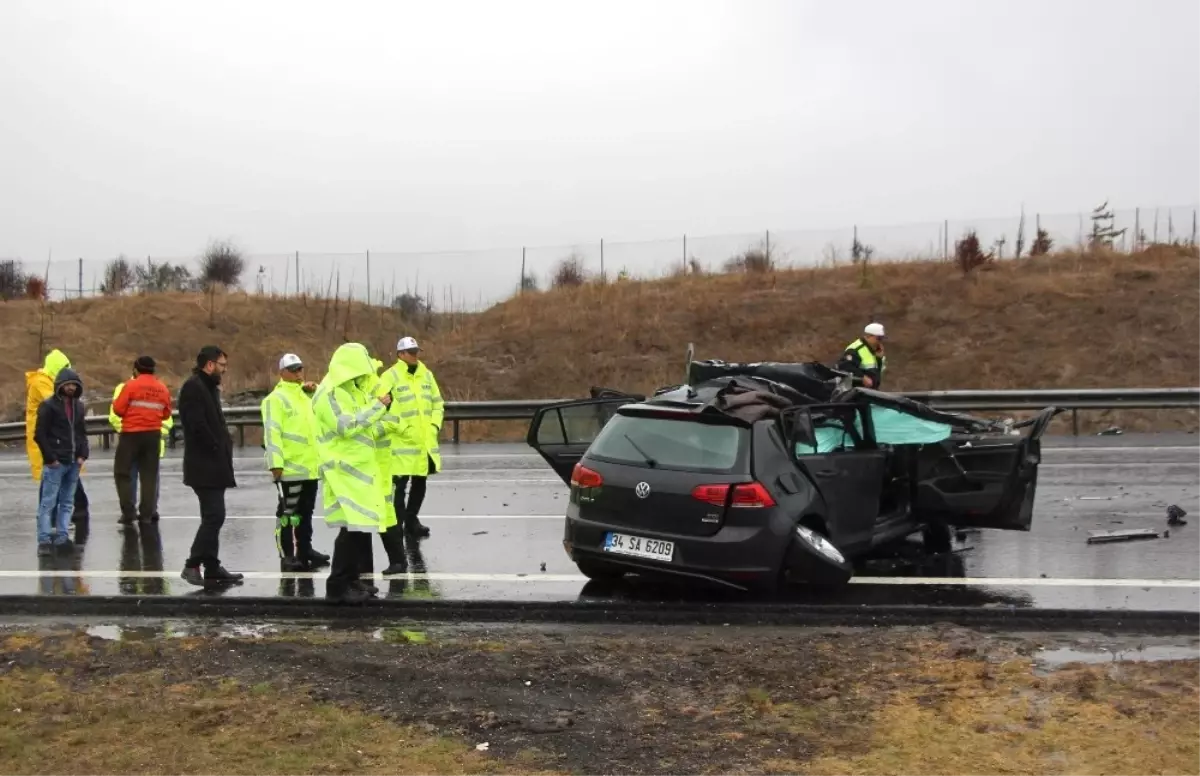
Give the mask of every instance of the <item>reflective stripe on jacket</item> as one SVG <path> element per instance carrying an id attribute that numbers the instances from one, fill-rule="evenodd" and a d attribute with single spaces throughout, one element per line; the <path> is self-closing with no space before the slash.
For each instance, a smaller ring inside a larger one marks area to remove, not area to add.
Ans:
<path id="1" fill-rule="evenodd" d="M 386 527 L 384 490 L 380 481 L 383 476 L 376 451 L 375 426 L 386 411 L 371 389 L 376 387 L 377 381 L 367 349 L 359 343 L 345 343 L 333 353 L 328 372 L 313 397 L 313 408 L 326 523 L 332 526 L 344 526 L 353 531 L 383 531 Z"/>
<path id="2" fill-rule="evenodd" d="M 301 481 L 318 479 L 319 458 L 312 401 L 300 383 L 281 381 L 261 403 L 266 469 L 282 469 L 282 481 Z"/>
<path id="3" fill-rule="evenodd" d="M 171 416 L 171 395 L 165 385 L 152 374 L 141 374 L 125 383 L 122 389 L 112 402 L 112 411 L 122 418 L 122 433 L 161 432 L 164 421 Z"/>
<path id="4" fill-rule="evenodd" d="M 393 476 L 429 476 L 429 458 L 439 472 L 442 468 L 439 443 L 439 434 L 444 418 L 444 402 L 437 382 L 431 370 L 420 361 L 414 373 L 409 373 L 407 363 L 398 360 L 382 377 L 383 386 L 392 393 L 393 403 L 389 416 L 395 415 L 396 421 L 390 439 Z"/>
<path id="5" fill-rule="evenodd" d="M 122 418 L 116 414 L 113 404 L 126 383 L 119 383 L 114 390 L 108 418 L 111 427 L 119 434 L 122 429 Z M 174 418 L 169 415 L 162 421 L 160 448 L 160 458 L 165 457 L 166 443 L 174 424 Z"/>

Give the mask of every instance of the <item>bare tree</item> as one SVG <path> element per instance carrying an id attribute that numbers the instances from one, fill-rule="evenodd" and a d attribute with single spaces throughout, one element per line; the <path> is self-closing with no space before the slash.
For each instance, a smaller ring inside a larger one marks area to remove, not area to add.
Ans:
<path id="1" fill-rule="evenodd" d="M 552 280 L 552 285 L 557 288 L 581 286 L 586 280 L 586 275 L 583 257 L 577 252 L 573 252 L 561 260 L 555 269 Z"/>
<path id="2" fill-rule="evenodd" d="M 211 242 L 201 260 L 200 280 L 206 290 L 217 285 L 228 287 L 238 285 L 245 268 L 245 262 L 242 252 L 229 240 Z"/>
<path id="3" fill-rule="evenodd" d="M 7 301 L 24 297 L 26 292 L 26 285 L 27 277 L 20 263 L 14 260 L 5 260 L 0 263 L 0 299 Z"/>
<path id="4" fill-rule="evenodd" d="M 101 292 L 105 295 L 119 295 L 131 289 L 135 283 L 135 273 L 132 265 L 125 255 L 121 255 L 105 264 L 104 277 L 101 287 Z"/>

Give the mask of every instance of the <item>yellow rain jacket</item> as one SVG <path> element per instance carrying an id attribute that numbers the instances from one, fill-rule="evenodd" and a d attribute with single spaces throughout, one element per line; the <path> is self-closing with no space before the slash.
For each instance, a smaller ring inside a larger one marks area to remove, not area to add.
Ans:
<path id="1" fill-rule="evenodd" d="M 444 404 L 438 384 L 433 374 L 423 362 L 419 362 L 415 371 L 410 374 L 408 364 L 398 360 L 382 377 L 383 387 L 391 392 L 397 417 L 404 425 L 394 431 L 390 439 L 392 458 L 391 474 L 395 476 L 429 476 L 429 458 L 439 472 L 442 468 L 439 443 L 439 435 L 444 416 Z"/>
<path id="2" fill-rule="evenodd" d="M 325 515 L 327 525 L 363 532 L 386 530 L 386 512 L 387 504 L 381 484 L 384 474 L 380 469 L 376 443 L 377 427 L 387 409 L 378 400 L 378 382 L 368 350 L 360 343 L 345 343 L 332 356 L 328 372 L 314 393 L 313 404 Z"/>
<path id="3" fill-rule="evenodd" d="M 57 348 L 47 354 L 43 366 L 38 370 L 26 372 L 26 383 L 27 389 L 25 415 L 25 431 L 27 455 L 29 460 L 34 481 L 40 482 L 43 465 L 42 455 L 34 439 L 38 408 L 43 401 L 54 393 L 54 382 L 61 369 L 71 366 L 68 357 Z"/>
<path id="4" fill-rule="evenodd" d="M 114 431 L 119 434 L 122 427 L 122 418 L 114 412 L 113 404 L 126 383 L 122 382 L 115 387 L 113 394 L 112 401 L 110 401 L 109 422 Z M 160 458 L 165 456 L 166 443 L 169 437 L 172 428 L 174 424 L 173 416 L 165 419 L 162 424 L 160 448 Z"/>
<path id="5" fill-rule="evenodd" d="M 294 482 L 318 479 L 319 457 L 316 444 L 317 438 L 312 400 L 300 384 L 280 380 L 272 391 L 261 403 L 261 411 L 263 422 L 266 469 L 282 469 L 282 482 Z"/>
<path id="6" fill-rule="evenodd" d="M 375 440 L 376 448 L 376 458 L 380 471 L 379 486 L 383 495 L 385 505 L 383 529 L 387 529 L 398 524 L 398 518 L 395 507 L 391 470 L 392 468 L 391 439 L 402 430 L 403 425 L 396 414 L 395 400 L 381 418 L 372 428 L 372 436 Z M 378 377 L 370 393 L 375 396 L 382 395 L 384 391 L 381 381 Z M 377 359 L 372 359 L 376 375 L 383 366 L 383 362 Z"/>

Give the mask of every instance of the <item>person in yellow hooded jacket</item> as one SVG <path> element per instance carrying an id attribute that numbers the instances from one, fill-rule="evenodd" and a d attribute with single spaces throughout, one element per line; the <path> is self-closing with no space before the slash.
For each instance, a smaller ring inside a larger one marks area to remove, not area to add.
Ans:
<path id="1" fill-rule="evenodd" d="M 408 569 L 408 560 L 405 549 L 403 533 L 399 525 L 398 515 L 393 497 L 392 470 L 392 440 L 403 432 L 409 421 L 399 417 L 399 406 L 393 397 L 392 403 L 371 431 L 376 443 L 376 455 L 381 474 L 379 482 L 385 500 L 385 516 L 381 538 L 389 564 L 381 574 L 387 576 L 405 573 Z M 366 567 L 364 573 L 374 575 L 373 551 L 366 556 Z M 380 359 L 372 359 L 377 374 L 382 371 L 384 364 Z M 383 391 L 385 386 L 381 377 L 376 384 L 375 393 Z"/>
<path id="2" fill-rule="evenodd" d="M 327 373 L 312 398 L 326 524 L 339 529 L 334 545 L 330 574 L 326 582 L 326 599 L 334 603 L 362 603 L 372 595 L 360 576 L 371 550 L 371 534 L 385 532 L 387 503 L 381 481 L 385 475 L 379 464 L 375 429 L 393 401 L 389 393 L 381 392 L 373 361 L 366 347 L 358 342 L 342 344 L 332 356 Z"/>
<path id="3" fill-rule="evenodd" d="M 43 401 L 54 394 L 55 380 L 62 369 L 72 367 L 69 359 L 60 349 L 53 349 L 46 355 L 43 365 L 39 369 L 25 372 L 26 382 L 25 430 L 27 455 L 31 468 L 32 477 L 39 485 L 38 504 L 41 500 L 41 478 L 43 467 L 43 459 L 39 448 L 34 439 L 38 408 Z M 84 490 L 81 469 L 75 492 L 73 513 L 71 519 L 72 524 L 86 525 L 89 515 L 89 500 Z"/>

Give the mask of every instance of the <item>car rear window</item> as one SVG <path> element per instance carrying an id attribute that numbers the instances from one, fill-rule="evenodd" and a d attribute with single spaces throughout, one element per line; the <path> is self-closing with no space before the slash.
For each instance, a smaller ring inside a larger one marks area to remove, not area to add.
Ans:
<path id="1" fill-rule="evenodd" d="M 739 455 L 749 430 L 740 426 L 715 425 L 682 420 L 629 416 L 618 414 L 609 421 L 590 446 L 588 455 L 626 464 L 647 466 L 646 455 L 653 459 L 657 466 L 674 469 L 728 471 L 738 465 Z"/>

